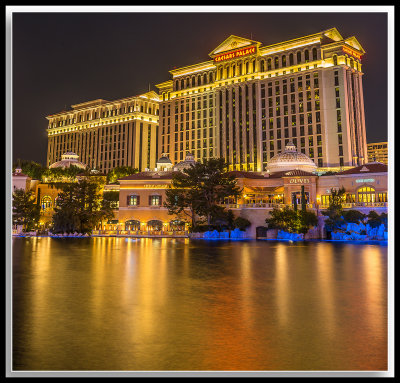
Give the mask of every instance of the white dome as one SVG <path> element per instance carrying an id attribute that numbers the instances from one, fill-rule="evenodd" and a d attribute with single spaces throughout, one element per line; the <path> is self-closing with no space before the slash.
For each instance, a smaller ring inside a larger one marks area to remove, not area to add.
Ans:
<path id="1" fill-rule="evenodd" d="M 292 141 L 289 141 L 285 148 L 285 150 L 271 158 L 267 165 L 267 172 L 271 173 L 275 173 L 280 171 L 301 170 L 308 172 L 314 172 L 318 166 L 308 156 L 302 153 L 297 151 L 295 146 Z"/>
<path id="2" fill-rule="evenodd" d="M 79 161 L 78 160 L 79 156 L 76 153 L 72 152 L 66 152 L 60 157 L 62 157 L 61 161 L 56 162 L 50 165 L 49 168 L 66 168 L 71 166 L 71 165 L 79 167 L 83 169 L 85 169 L 87 166 L 83 163 Z"/>

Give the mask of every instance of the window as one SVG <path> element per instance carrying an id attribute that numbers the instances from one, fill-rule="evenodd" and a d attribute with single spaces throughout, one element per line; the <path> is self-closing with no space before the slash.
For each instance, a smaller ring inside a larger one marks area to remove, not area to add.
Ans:
<path id="1" fill-rule="evenodd" d="M 368 203 L 375 202 L 375 189 L 371 187 L 363 187 L 359 189 L 357 193 L 358 195 L 358 202 Z"/>
<path id="2" fill-rule="evenodd" d="M 50 209 L 52 206 L 52 201 L 50 196 L 44 196 L 42 199 L 41 205 L 43 210 Z"/>
<path id="3" fill-rule="evenodd" d="M 151 195 L 153 196 L 149 196 L 149 205 L 152 206 L 160 206 L 161 202 L 161 196 L 157 195 Z"/>

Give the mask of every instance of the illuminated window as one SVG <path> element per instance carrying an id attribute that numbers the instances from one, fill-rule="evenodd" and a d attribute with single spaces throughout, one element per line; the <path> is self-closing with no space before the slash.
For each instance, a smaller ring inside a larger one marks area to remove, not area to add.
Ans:
<path id="1" fill-rule="evenodd" d="M 41 205 L 43 210 L 45 210 L 50 209 L 52 205 L 52 201 L 50 197 L 51 196 L 45 196 L 42 198 Z"/>
<path id="2" fill-rule="evenodd" d="M 363 187 L 357 190 L 359 191 L 357 192 L 358 196 L 358 202 L 368 203 L 375 202 L 375 189 L 371 187 Z"/>
<path id="3" fill-rule="evenodd" d="M 127 205 L 130 206 L 138 206 L 140 203 L 140 196 L 136 195 L 129 195 L 127 198 Z"/>
<path id="4" fill-rule="evenodd" d="M 157 195 L 151 195 L 153 196 L 149 196 L 149 205 L 152 206 L 160 206 L 161 202 L 161 196 Z"/>

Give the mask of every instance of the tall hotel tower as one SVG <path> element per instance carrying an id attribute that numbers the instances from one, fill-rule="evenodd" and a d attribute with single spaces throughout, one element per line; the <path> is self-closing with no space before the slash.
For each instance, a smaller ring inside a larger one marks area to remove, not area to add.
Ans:
<path id="1" fill-rule="evenodd" d="M 48 135 L 47 166 L 57 161 L 61 160 L 61 156 L 66 152 L 71 151 L 79 155 L 81 161 L 91 168 L 95 168 L 106 173 L 113 168 L 119 166 L 131 166 L 140 170 L 153 169 L 156 165 L 156 154 L 158 150 L 158 128 L 159 98 L 156 92 L 151 91 L 138 96 L 125 98 L 113 101 L 107 101 L 100 99 L 79 104 L 72 105 L 70 110 L 47 116 L 49 122 L 47 131 Z"/>
<path id="2" fill-rule="evenodd" d="M 343 38 L 335 27 L 322 32 L 267 46 L 263 46 L 260 42 L 231 35 L 209 54 L 212 60 L 171 70 L 172 79 L 158 85 L 160 101 L 158 156 L 166 153 L 175 164 L 184 159 L 187 151 L 193 153 L 196 160 L 213 157 L 225 157 L 229 162 L 232 170 L 263 171 L 270 158 L 282 151 L 288 141 L 292 140 L 298 150 L 310 156 L 319 167 L 355 166 L 367 162 L 367 151 L 362 81 L 361 58 L 365 52 L 355 37 Z"/>

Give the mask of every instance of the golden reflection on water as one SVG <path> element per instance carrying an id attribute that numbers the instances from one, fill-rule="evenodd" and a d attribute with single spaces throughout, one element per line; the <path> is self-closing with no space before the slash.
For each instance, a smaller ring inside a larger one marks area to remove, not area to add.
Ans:
<path id="1" fill-rule="evenodd" d="M 13 360 L 15 370 L 324 370 L 385 370 L 387 362 L 386 247 L 367 245 L 340 245 L 327 242 L 301 244 L 269 241 L 222 242 L 192 241 L 185 239 L 136 239 L 114 238 L 68 239 L 32 238 L 13 241 Z"/>

